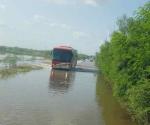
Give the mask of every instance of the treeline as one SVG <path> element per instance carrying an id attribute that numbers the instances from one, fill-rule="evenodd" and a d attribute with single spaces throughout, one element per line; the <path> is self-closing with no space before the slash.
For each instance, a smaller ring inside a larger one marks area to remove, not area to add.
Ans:
<path id="1" fill-rule="evenodd" d="M 144 124 L 146 125 L 150 124 L 150 2 L 148 2 L 143 6 L 138 9 L 133 17 L 128 17 L 124 15 L 124 16 L 117 21 L 118 29 L 112 33 L 111 38 L 110 40 L 105 42 L 100 48 L 100 52 L 96 54 L 96 63 L 99 68 L 103 74 L 109 78 L 112 82 L 112 86 L 114 94 L 122 104 L 127 105 L 128 109 L 135 120 L 136 119 L 140 124 Z"/>
<path id="2" fill-rule="evenodd" d="M 0 46 L 0 54 L 4 54 L 9 53 L 16 55 L 24 55 L 35 56 L 47 58 L 50 58 L 50 53 L 51 51 L 37 50 L 22 48 L 16 47 L 12 47 Z"/>
<path id="3" fill-rule="evenodd" d="M 51 58 L 51 50 L 47 51 L 49 50 L 37 50 L 24 48 L 14 47 L 0 46 L 0 54 L 6 54 L 10 53 L 8 54 L 20 55 L 24 55 L 35 56 L 36 57 L 37 56 L 38 57 Z M 88 59 L 94 57 L 92 56 L 91 56 L 84 54 L 80 54 L 82 53 L 78 54 L 78 60 L 84 59 Z"/>
<path id="4" fill-rule="evenodd" d="M 93 58 L 94 60 L 95 56 L 92 56 L 84 54 L 78 54 L 78 60 L 82 60 L 89 59 Z"/>

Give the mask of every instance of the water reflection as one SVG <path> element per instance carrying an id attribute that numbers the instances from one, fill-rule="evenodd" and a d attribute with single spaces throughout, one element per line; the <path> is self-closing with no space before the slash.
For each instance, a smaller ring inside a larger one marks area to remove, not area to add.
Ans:
<path id="1" fill-rule="evenodd" d="M 70 71 L 60 70 L 56 70 L 52 69 L 50 75 L 49 86 L 50 90 L 52 90 L 60 92 L 65 92 L 71 87 L 75 77 L 75 73 Z"/>
<path id="2" fill-rule="evenodd" d="M 96 98 L 99 106 L 102 110 L 102 115 L 105 122 L 105 125 L 135 125 L 137 124 L 131 121 L 133 120 L 131 120 L 129 115 L 125 109 L 120 106 L 120 105 L 112 95 L 112 90 L 110 86 L 110 83 L 109 83 L 105 80 L 103 76 L 98 76 L 96 86 Z"/>

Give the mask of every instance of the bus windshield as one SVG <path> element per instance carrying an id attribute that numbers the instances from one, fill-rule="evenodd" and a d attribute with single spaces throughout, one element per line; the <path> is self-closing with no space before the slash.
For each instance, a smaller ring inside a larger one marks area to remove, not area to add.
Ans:
<path id="1" fill-rule="evenodd" d="M 66 50 L 54 49 L 53 52 L 53 59 L 56 60 L 63 62 L 71 62 L 73 55 L 71 51 Z"/>

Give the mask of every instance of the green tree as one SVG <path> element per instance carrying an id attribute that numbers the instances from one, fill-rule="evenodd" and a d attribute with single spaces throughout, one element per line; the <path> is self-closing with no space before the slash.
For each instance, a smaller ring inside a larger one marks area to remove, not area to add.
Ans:
<path id="1" fill-rule="evenodd" d="M 150 2 L 147 2 L 144 6 L 138 9 L 136 13 L 133 17 L 128 17 L 124 15 L 117 21 L 118 29 L 112 33 L 110 41 L 106 42 L 100 47 L 100 51 L 96 56 L 96 63 L 102 72 L 104 74 L 110 79 L 113 81 L 113 92 L 116 97 L 118 97 L 119 101 L 127 105 L 131 113 L 131 114 L 135 114 L 132 116 L 137 119 L 141 124 L 149 124 L 150 122 Z"/>

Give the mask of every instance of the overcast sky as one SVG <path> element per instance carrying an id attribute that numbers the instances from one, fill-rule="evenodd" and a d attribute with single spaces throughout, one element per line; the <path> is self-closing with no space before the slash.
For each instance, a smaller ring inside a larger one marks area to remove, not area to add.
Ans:
<path id="1" fill-rule="evenodd" d="M 17 46 L 26 48 L 41 49 L 51 49 L 55 46 L 60 45 L 69 45 L 75 48 L 80 52 L 87 54 L 95 54 L 96 51 L 98 51 L 100 45 L 108 38 L 111 33 L 116 27 L 116 19 L 124 14 L 131 16 L 138 7 L 143 5 L 147 0 L 0 0 L 0 45 L 13 46 Z"/>

